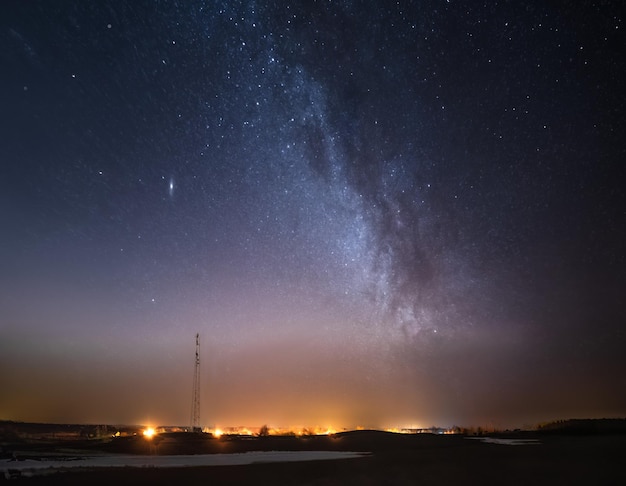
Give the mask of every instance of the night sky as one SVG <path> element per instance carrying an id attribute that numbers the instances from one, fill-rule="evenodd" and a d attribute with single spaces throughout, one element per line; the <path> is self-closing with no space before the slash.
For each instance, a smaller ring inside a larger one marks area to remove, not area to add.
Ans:
<path id="1" fill-rule="evenodd" d="M 0 419 L 55 422 L 189 424 L 196 332 L 201 336 L 202 425 L 381 427 L 474 425 L 519 426 L 560 418 L 626 416 L 626 119 L 624 12 L 622 2 L 510 1 L 311 1 L 302 2 L 236 1 L 2 1 L 0 11 Z"/>

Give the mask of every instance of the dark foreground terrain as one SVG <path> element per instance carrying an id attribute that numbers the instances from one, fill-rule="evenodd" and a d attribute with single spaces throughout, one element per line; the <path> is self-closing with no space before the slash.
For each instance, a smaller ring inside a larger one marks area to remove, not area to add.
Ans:
<path id="1" fill-rule="evenodd" d="M 401 435 L 370 431 L 360 431 L 320 437 L 214 438 L 204 434 L 165 434 L 149 441 L 141 437 L 120 438 L 105 442 L 94 441 L 35 444 L 5 444 L 4 452 L 26 457 L 44 457 L 48 454 L 95 453 L 151 454 L 230 453 L 257 450 L 323 450 L 368 451 L 371 455 L 356 459 L 284 463 L 265 463 L 237 466 L 191 467 L 181 468 L 105 468 L 89 470 L 73 470 L 41 476 L 6 479 L 2 474 L 0 481 L 7 484 L 112 485 L 148 484 L 155 485 L 190 484 L 225 484 L 232 485 L 255 484 L 332 485 L 354 484 L 363 485 L 454 485 L 458 484 L 539 485 L 565 484 L 570 485 L 626 485 L 626 435 L 561 435 L 517 436 L 523 439 L 539 439 L 532 445 L 510 445 L 489 443 L 456 435 Z"/>

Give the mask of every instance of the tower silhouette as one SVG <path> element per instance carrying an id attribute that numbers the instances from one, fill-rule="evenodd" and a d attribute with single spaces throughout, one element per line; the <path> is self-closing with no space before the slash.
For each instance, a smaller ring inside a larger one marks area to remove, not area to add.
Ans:
<path id="1" fill-rule="evenodd" d="M 192 396 L 191 419 L 191 430 L 194 432 L 201 432 L 202 430 L 200 426 L 200 343 L 199 332 L 196 335 L 195 360 Z"/>

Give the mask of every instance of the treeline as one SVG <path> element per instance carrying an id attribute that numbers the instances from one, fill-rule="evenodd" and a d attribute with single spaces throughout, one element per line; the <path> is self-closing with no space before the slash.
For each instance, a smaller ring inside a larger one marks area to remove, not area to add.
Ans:
<path id="1" fill-rule="evenodd" d="M 603 419 L 574 419 L 560 420 L 538 425 L 537 432 L 549 434 L 626 434 L 626 418 L 605 418 Z"/>

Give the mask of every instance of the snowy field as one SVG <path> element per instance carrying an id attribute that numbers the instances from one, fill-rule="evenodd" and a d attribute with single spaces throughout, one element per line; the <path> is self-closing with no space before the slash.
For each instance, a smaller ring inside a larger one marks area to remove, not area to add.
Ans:
<path id="1" fill-rule="evenodd" d="M 468 437 L 467 439 L 480 441 L 486 443 L 498 444 L 503 445 L 511 445 L 515 446 L 524 445 L 538 445 L 542 443 L 537 439 L 513 439 L 503 438 L 481 437 Z"/>
<path id="2" fill-rule="evenodd" d="M 0 471 L 6 474 L 10 471 L 17 471 L 34 474 L 57 469 L 80 468 L 125 467 L 148 468 L 163 468 L 209 466 L 224 466 L 243 465 L 259 463 L 292 462 L 357 458 L 369 455 L 369 453 L 357 452 L 327 451 L 256 451 L 252 452 L 227 454 L 181 455 L 155 456 L 119 455 L 91 457 L 78 457 L 64 460 L 54 459 L 49 460 L 43 459 L 39 460 L 29 459 L 17 461 L 13 460 L 0 460 Z"/>

